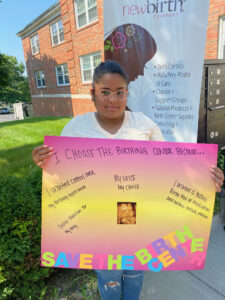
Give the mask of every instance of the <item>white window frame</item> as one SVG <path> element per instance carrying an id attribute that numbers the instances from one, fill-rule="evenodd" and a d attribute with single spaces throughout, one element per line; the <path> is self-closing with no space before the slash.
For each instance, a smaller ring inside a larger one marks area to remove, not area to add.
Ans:
<path id="1" fill-rule="evenodd" d="M 82 83 L 91 83 L 92 81 L 93 80 L 87 81 L 85 81 L 83 71 L 84 71 L 83 66 L 83 58 L 87 57 L 88 55 L 90 58 L 91 68 L 88 70 L 91 70 L 91 78 L 93 77 L 94 69 L 95 69 L 94 64 L 94 56 L 99 55 L 100 55 L 100 63 L 101 61 L 101 53 L 99 50 L 98 52 L 87 54 L 80 57 L 81 74 L 82 79 Z"/>
<path id="2" fill-rule="evenodd" d="M 78 13 L 76 0 L 74 0 L 75 14 L 76 23 L 77 29 L 79 29 L 84 27 L 97 21 L 98 19 L 97 4 L 97 0 L 96 1 L 96 6 L 97 18 L 95 20 L 91 21 L 89 20 L 89 16 L 88 11 L 92 8 L 88 8 L 88 0 L 83 0 L 84 2 L 85 7 L 85 11 L 86 21 L 87 21 L 85 25 L 79 26 L 78 17 Z M 92 9 L 94 7 L 93 5 Z"/>
<path id="3" fill-rule="evenodd" d="M 60 44 L 64 42 L 65 41 L 64 38 L 64 33 L 63 22 L 62 25 L 62 29 L 63 27 L 62 31 L 59 31 L 59 24 L 60 20 L 62 23 L 62 19 L 59 19 L 53 23 L 50 24 L 50 30 L 51 36 L 52 46 L 55 46 Z M 57 28 L 57 32 L 54 36 L 53 33 L 52 28 L 55 24 Z M 58 43 L 54 43 L 54 39 L 52 38 L 56 35 L 57 35 L 58 41 Z M 63 39 L 64 40 L 60 41 L 60 33 L 63 32 Z"/>
<path id="4" fill-rule="evenodd" d="M 41 70 L 37 71 L 35 71 L 35 75 L 36 83 L 37 88 L 44 88 L 46 87 L 45 80 L 44 72 Z M 41 84 L 39 87 L 38 83 L 38 80 L 41 80 Z M 40 73 L 40 79 L 37 78 L 37 77 Z M 44 79 L 44 84 L 43 82 Z"/>
<path id="5" fill-rule="evenodd" d="M 31 47 L 32 55 L 38 54 L 40 52 L 40 48 L 39 41 L 38 33 L 36 34 L 31 37 L 30 38 L 30 43 Z M 34 40 L 34 47 L 32 44 L 32 40 Z M 37 49 L 35 50 L 37 51 L 33 51 L 33 48 Z"/>
<path id="6" fill-rule="evenodd" d="M 57 82 L 57 86 L 68 86 L 70 85 L 70 81 L 69 79 L 69 83 L 65 83 L 65 75 L 68 75 L 68 80 L 69 78 L 69 72 L 68 67 L 67 63 L 63 63 L 65 64 L 58 65 L 55 67 L 56 77 Z M 59 67 L 63 68 L 62 69 L 63 82 L 64 83 L 60 84 L 58 78 L 58 73 L 57 68 Z M 67 68 L 68 74 L 65 74 L 64 66 L 66 66 Z"/>
<path id="7" fill-rule="evenodd" d="M 225 59 L 225 15 L 223 16 L 221 16 L 219 20 L 219 33 L 218 50 L 218 59 Z"/>

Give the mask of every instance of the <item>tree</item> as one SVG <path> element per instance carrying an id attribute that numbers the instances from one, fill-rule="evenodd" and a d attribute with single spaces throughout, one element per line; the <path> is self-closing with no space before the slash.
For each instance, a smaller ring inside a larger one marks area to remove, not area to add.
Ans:
<path id="1" fill-rule="evenodd" d="M 6 85 L 9 78 L 9 76 L 7 66 L 7 60 L 4 55 L 0 53 L 0 88 Z"/>
<path id="2" fill-rule="evenodd" d="M 25 67 L 22 63 L 18 63 L 16 57 L 3 54 L 0 54 L 0 101 L 5 103 L 26 102 L 30 102 L 30 96 L 28 82 L 28 78 L 23 75 Z"/>

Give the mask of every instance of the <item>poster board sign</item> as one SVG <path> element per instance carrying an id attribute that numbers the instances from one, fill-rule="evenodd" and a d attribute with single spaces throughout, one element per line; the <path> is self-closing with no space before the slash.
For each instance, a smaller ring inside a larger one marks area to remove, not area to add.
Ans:
<path id="1" fill-rule="evenodd" d="M 128 107 L 133 111 L 141 111 L 149 117 L 159 126 L 166 141 L 187 142 L 197 142 L 198 121 L 201 85 L 202 80 L 205 44 L 208 18 L 209 0 L 172 0 L 168 1 L 154 0 L 104 0 L 104 43 L 105 59 L 112 59 L 118 61 L 127 71 L 129 78 L 129 86 Z"/>
<path id="2" fill-rule="evenodd" d="M 54 153 L 43 170 L 42 211 L 42 252 L 41 256 L 42 266 L 50 267 L 100 269 L 151 270 L 151 271 L 200 269 L 204 267 L 213 212 L 215 193 L 215 187 L 209 171 L 212 164 L 216 164 L 217 158 L 217 145 L 119 140 L 61 137 L 46 136 L 45 144 L 54 147 Z"/>

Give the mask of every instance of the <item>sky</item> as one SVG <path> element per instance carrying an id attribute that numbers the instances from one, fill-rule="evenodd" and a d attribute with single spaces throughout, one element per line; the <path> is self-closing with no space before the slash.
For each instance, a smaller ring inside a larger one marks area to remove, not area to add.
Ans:
<path id="1" fill-rule="evenodd" d="M 38 0 L 34 1 L 30 0 L 3 0 L 0 3 L 0 52 L 8 55 L 15 56 L 19 62 L 25 63 L 21 38 L 17 37 L 17 32 L 21 31 L 27 25 L 40 15 L 51 6 L 59 0 Z"/>

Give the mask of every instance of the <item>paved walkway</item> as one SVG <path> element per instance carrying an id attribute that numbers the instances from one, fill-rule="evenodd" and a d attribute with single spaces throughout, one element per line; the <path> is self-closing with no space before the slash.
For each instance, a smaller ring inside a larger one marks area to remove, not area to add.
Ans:
<path id="1" fill-rule="evenodd" d="M 0 114 L 0 122 L 4 122 L 13 121 L 15 120 L 14 114 Z"/>
<path id="2" fill-rule="evenodd" d="M 175 271 L 154 273 L 152 272 L 146 272 L 145 277 L 141 300 L 225 300 L 225 232 L 223 228 L 225 224 L 217 215 L 213 219 L 209 245 L 205 267 L 203 270 L 193 271 Z"/>

